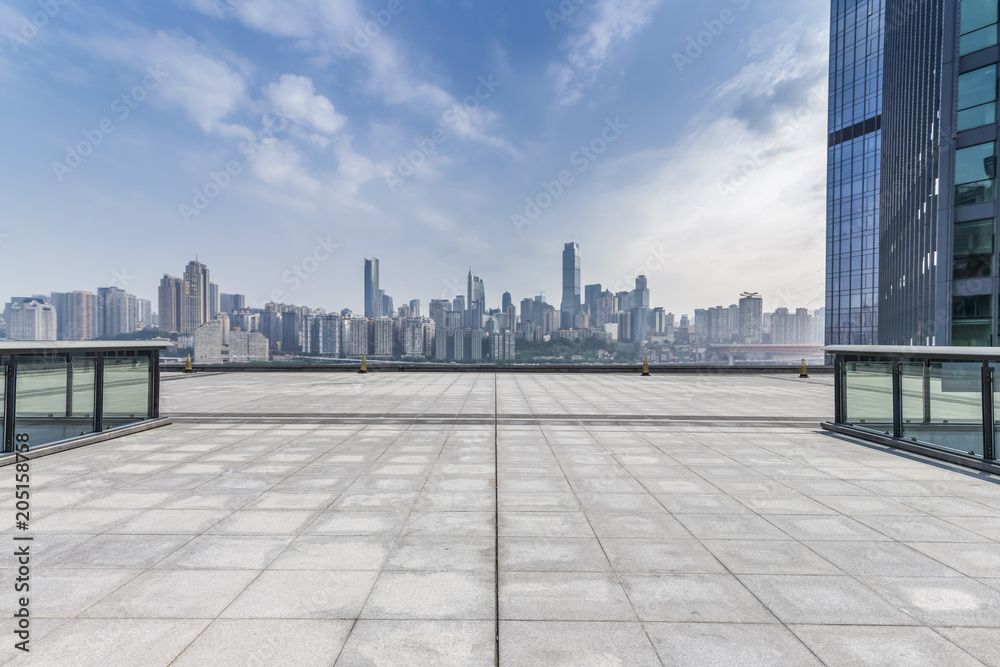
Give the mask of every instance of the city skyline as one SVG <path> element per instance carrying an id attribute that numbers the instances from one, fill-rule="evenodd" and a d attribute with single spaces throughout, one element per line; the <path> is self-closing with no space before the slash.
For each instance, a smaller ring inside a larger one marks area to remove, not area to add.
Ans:
<path id="1" fill-rule="evenodd" d="M 612 284 L 660 253 L 670 260 L 658 271 L 646 271 L 653 291 L 676 296 L 670 306 L 681 313 L 747 289 L 791 291 L 801 303 L 822 291 L 825 104 L 828 15 L 823 5 L 735 2 L 673 8 L 661 2 L 594 1 L 561 16 L 559 6 L 466 6 L 454 12 L 408 4 L 360 53 L 343 54 L 380 5 L 345 2 L 342 17 L 323 14 L 322 4 L 304 0 L 277 5 L 263 0 L 239 3 L 190 0 L 155 9 L 124 7 L 115 15 L 93 2 L 59 3 L 58 13 L 16 52 L 8 40 L 0 51 L 0 78 L 10 91 L 10 121 L 21 129 L 0 139 L 5 153 L 23 157 L 5 166 L 0 189 L 10 209 L 0 227 L 0 247 L 8 256 L 0 281 L 13 294 L 112 283 L 150 300 L 163 270 L 196 255 L 259 304 L 282 291 L 284 300 L 360 310 L 355 257 L 378 255 L 385 285 L 408 285 L 423 299 L 438 297 L 450 282 L 462 282 L 470 262 L 487 283 L 520 294 L 559 289 L 559 272 L 550 268 L 551 249 L 571 238 L 585 248 L 602 248 L 585 263 L 590 279 Z M 0 29 L 17 35 L 36 4 L 10 1 L 0 13 Z M 328 258 L 296 284 L 282 278 L 315 258 L 316 252 Z M 440 128 L 447 137 L 427 160 L 416 153 Z M 463 39 L 434 41 L 426 28 L 432 23 Z M 404 163 L 411 157 L 421 163 L 410 176 Z M 105 117 L 115 128 L 98 136 Z"/>

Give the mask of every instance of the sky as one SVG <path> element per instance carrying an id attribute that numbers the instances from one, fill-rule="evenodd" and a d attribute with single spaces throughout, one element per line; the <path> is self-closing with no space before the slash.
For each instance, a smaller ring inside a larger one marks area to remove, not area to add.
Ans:
<path id="1" fill-rule="evenodd" d="M 558 308 L 563 244 L 580 243 L 583 284 L 600 283 L 612 292 L 632 288 L 637 272 L 647 275 L 653 303 L 679 315 L 701 307 L 733 304 L 744 290 L 763 293 L 766 308 L 823 305 L 829 3 L 794 0 L 564 0 L 477 2 L 465 0 L 0 0 L 0 84 L 4 125 L 0 140 L 0 299 L 114 285 L 155 302 L 161 275 L 179 275 L 197 255 L 223 292 L 244 293 L 252 306 L 272 300 L 330 310 L 363 310 L 363 259 L 379 257 L 382 287 L 399 304 L 462 295 L 470 268 L 483 278 L 490 308 L 509 290 L 516 301 L 542 293 Z"/>

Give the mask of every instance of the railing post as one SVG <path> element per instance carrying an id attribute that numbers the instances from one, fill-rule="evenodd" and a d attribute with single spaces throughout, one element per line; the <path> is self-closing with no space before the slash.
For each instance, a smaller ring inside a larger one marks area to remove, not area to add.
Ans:
<path id="1" fill-rule="evenodd" d="M 15 432 L 16 394 L 17 356 L 11 356 L 4 367 L 5 394 L 4 399 L 4 436 L 2 446 L 4 454 L 14 452 Z"/>
<path id="2" fill-rule="evenodd" d="M 901 364 L 899 358 L 894 358 L 892 364 L 892 398 L 893 420 L 893 438 L 902 438 L 902 407 Z"/>
<path id="3" fill-rule="evenodd" d="M 95 358 L 94 415 L 94 432 L 103 432 L 104 400 L 104 385 L 105 353 L 99 351 Z"/>
<path id="4" fill-rule="evenodd" d="M 984 460 L 995 460 L 994 391 L 994 372 L 990 362 L 984 360 L 982 372 L 982 397 Z"/>
<path id="5" fill-rule="evenodd" d="M 65 418 L 72 418 L 74 409 L 73 404 L 74 372 L 74 359 L 72 353 L 66 356 L 67 385 L 66 386 L 66 409 Z"/>
<path id="6" fill-rule="evenodd" d="M 834 393 L 834 419 L 835 423 L 842 424 L 846 422 L 844 409 L 846 385 L 844 376 L 846 367 L 843 358 L 839 355 L 834 355 L 834 378 L 835 382 Z"/>
<path id="7" fill-rule="evenodd" d="M 152 350 L 150 357 L 150 371 L 149 376 L 150 380 L 148 413 L 148 418 L 154 419 L 159 417 L 159 384 L 160 380 L 159 357 L 159 350 Z"/>
<path id="8" fill-rule="evenodd" d="M 926 425 L 931 423 L 931 383 L 930 360 L 925 358 L 923 366 L 922 388 L 923 408 L 923 423 Z"/>

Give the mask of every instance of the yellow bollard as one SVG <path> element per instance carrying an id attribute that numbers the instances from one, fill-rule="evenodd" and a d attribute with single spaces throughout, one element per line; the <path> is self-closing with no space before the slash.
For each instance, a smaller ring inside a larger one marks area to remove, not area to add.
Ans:
<path id="1" fill-rule="evenodd" d="M 363 374 L 369 372 L 367 371 L 366 360 L 366 353 L 363 357 L 363 358 L 361 366 L 359 370 L 359 374 Z"/>
<path id="2" fill-rule="evenodd" d="M 193 373 L 191 358 L 190 354 L 188 354 L 187 357 L 185 365 L 185 373 Z"/>
<path id="3" fill-rule="evenodd" d="M 802 378 L 809 378 L 809 377 L 806 364 L 805 359 L 802 359 L 800 375 L 799 377 Z"/>
<path id="4" fill-rule="evenodd" d="M 644 362 L 643 367 L 642 376 L 650 376 L 649 368 L 648 363 L 648 357 L 644 357 Z"/>

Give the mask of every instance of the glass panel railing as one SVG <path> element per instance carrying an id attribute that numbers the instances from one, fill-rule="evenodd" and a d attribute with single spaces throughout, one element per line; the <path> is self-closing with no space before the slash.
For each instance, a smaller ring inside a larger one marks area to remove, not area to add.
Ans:
<path id="1" fill-rule="evenodd" d="M 848 424 L 854 425 L 891 434 L 893 430 L 892 375 L 893 364 L 889 362 L 849 362 L 845 364 L 846 398 L 846 420 Z"/>
<path id="2" fill-rule="evenodd" d="M 5 375 L 4 378 L 0 380 L 0 451 L 2 451 L 2 443 L 4 443 L 5 430 L 6 386 Z M 0 368 L 6 373 L 8 358 L 0 355 Z"/>
<path id="3" fill-rule="evenodd" d="M 903 414 L 902 437 L 939 447 L 983 457 L 982 390 L 982 362 L 940 362 L 934 361 L 927 365 L 919 362 L 901 363 L 901 381 Z"/>
<path id="4" fill-rule="evenodd" d="M 65 355 L 18 356 L 15 384 L 15 420 L 14 427 L 17 434 L 27 434 L 33 447 L 71 438 L 93 430 L 93 419 L 76 417 L 71 406 L 73 392 L 69 390 L 69 364 Z"/>
<path id="5" fill-rule="evenodd" d="M 149 418 L 150 378 L 150 357 L 145 356 L 106 357 L 104 369 L 104 414 L 103 421 L 105 429 L 142 421 Z"/>

